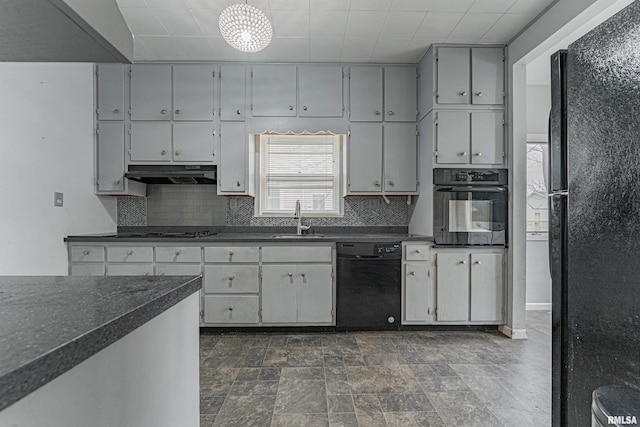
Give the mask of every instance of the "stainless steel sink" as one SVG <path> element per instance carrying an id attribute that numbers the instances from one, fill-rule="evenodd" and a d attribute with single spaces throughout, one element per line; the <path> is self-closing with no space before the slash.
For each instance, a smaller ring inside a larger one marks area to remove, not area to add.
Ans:
<path id="1" fill-rule="evenodd" d="M 272 235 L 271 237 L 275 239 L 291 239 L 289 238 L 298 239 L 310 239 L 319 238 L 323 238 L 326 236 L 319 234 L 305 234 L 301 235 L 293 234 L 280 234 L 278 235 Z"/>

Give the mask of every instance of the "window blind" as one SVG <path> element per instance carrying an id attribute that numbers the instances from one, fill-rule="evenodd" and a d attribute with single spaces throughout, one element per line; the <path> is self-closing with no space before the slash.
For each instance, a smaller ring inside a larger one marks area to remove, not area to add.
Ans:
<path id="1" fill-rule="evenodd" d="M 301 211 L 307 214 L 340 214 L 340 148 L 338 135 L 267 135 L 260 135 L 260 214 L 293 214 L 298 199 L 301 203 Z"/>

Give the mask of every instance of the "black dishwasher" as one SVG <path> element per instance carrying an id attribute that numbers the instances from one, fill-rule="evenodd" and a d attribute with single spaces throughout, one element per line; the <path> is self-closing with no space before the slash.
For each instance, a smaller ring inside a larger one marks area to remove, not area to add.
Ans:
<path id="1" fill-rule="evenodd" d="M 402 248 L 400 243 L 337 242 L 337 308 L 336 327 L 340 330 L 368 330 L 399 329 L 401 310 L 401 264 Z"/>

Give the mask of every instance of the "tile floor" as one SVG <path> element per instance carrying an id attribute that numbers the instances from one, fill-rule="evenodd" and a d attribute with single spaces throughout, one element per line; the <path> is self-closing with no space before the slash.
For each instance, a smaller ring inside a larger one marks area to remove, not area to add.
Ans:
<path id="1" fill-rule="evenodd" d="M 511 340 L 496 332 L 464 331 L 428 331 L 280 334 L 200 334 L 201 426 L 296 426 L 492 426 L 517 427 L 550 425 L 551 404 L 550 399 L 551 324 L 549 312 L 527 312 L 528 340 Z"/>

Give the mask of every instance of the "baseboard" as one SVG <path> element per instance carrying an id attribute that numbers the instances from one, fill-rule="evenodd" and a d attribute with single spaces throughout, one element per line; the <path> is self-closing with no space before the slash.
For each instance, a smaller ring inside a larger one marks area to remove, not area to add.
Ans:
<path id="1" fill-rule="evenodd" d="M 528 339 L 527 329 L 513 329 L 506 325 L 500 325 L 498 328 L 499 331 L 508 337 L 512 339 Z"/>
<path id="2" fill-rule="evenodd" d="M 539 311 L 551 311 L 552 309 L 552 304 L 550 303 L 526 303 L 526 310 Z"/>

